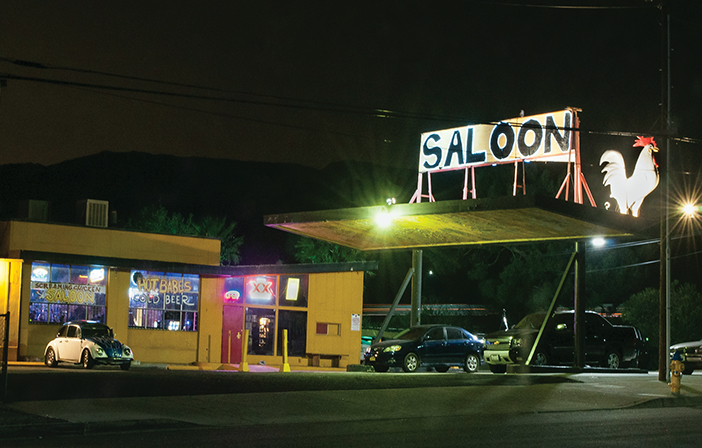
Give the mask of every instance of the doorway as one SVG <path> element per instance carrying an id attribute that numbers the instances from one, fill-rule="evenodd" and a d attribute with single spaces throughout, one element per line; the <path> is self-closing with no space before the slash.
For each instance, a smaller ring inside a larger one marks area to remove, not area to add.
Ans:
<path id="1" fill-rule="evenodd" d="M 242 349 L 243 325 L 244 308 L 240 306 L 225 306 L 223 307 L 222 336 L 222 363 L 233 364 L 241 363 Z"/>

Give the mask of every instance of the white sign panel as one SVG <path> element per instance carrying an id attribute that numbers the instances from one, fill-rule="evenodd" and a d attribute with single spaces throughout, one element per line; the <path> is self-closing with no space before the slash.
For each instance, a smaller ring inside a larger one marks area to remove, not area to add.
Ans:
<path id="1" fill-rule="evenodd" d="M 351 317 L 351 331 L 361 331 L 361 315 L 359 314 L 352 314 Z"/>
<path id="2" fill-rule="evenodd" d="M 575 150 L 571 147 L 572 135 L 573 113 L 569 110 L 506 120 L 494 125 L 476 125 L 423 133 L 421 139 L 419 166 L 419 173 L 454 170 L 472 166 L 479 166 L 510 163 L 517 161 L 569 162 L 574 160 Z"/>

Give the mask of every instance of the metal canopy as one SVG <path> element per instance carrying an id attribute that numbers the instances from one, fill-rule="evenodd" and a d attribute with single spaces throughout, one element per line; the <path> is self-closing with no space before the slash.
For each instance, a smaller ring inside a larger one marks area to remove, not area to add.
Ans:
<path id="1" fill-rule="evenodd" d="M 504 197 L 506 198 L 443 201 L 341 209 L 323 211 L 268 215 L 264 217 L 264 224 L 269 227 L 361 250 L 407 249 L 478 244 L 515 243 L 556 240 L 579 240 L 598 236 L 607 237 L 630 236 L 642 232 L 650 224 L 638 218 L 614 212 L 556 199 L 536 196 Z M 387 225 L 380 225 L 383 218 Z"/>

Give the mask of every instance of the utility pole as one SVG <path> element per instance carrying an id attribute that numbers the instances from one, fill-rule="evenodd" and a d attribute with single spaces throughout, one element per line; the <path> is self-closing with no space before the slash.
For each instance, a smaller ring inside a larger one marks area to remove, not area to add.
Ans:
<path id="1" fill-rule="evenodd" d="M 665 169 L 664 180 L 661 191 L 660 260 L 659 307 L 659 381 L 668 381 L 670 376 L 670 350 L 670 261 L 671 257 L 670 248 L 669 198 L 670 180 L 670 133 L 671 93 L 670 70 L 671 66 L 670 29 L 670 15 L 667 2 L 662 0 L 660 5 L 661 13 L 661 124 L 665 137 Z"/>

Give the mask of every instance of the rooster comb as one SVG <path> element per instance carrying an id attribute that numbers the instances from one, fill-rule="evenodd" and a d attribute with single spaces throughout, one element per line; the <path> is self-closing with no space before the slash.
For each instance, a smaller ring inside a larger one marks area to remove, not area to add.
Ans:
<path id="1" fill-rule="evenodd" d="M 644 147 L 650 144 L 654 146 L 655 147 L 657 147 L 657 145 L 655 141 L 654 142 L 654 137 L 648 137 L 638 136 L 637 139 L 634 144 L 633 147 Z"/>

